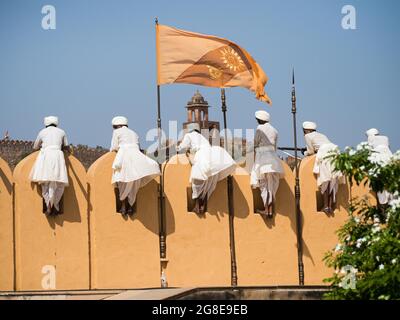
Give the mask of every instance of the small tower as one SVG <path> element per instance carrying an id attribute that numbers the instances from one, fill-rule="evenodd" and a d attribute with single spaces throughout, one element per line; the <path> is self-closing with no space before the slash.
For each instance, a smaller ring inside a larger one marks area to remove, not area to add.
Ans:
<path id="1" fill-rule="evenodd" d="M 213 121 L 209 121 L 208 116 L 208 112 L 209 104 L 200 93 L 198 89 L 192 98 L 188 103 L 186 107 L 187 111 L 187 122 L 183 122 L 183 128 L 186 129 L 187 125 L 191 123 L 199 123 L 201 129 L 210 129 L 208 130 L 216 129 L 219 131 L 220 127 L 218 122 Z"/>

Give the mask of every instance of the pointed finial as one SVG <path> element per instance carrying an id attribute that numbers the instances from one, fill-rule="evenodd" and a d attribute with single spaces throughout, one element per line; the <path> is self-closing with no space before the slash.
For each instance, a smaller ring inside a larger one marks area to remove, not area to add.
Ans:
<path id="1" fill-rule="evenodd" d="M 295 83 L 295 76 L 294 67 L 292 70 L 292 84 L 294 87 Z"/>

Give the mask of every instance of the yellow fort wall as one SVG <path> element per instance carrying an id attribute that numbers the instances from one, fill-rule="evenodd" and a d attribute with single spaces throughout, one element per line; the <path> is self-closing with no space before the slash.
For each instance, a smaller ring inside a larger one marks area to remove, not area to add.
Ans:
<path id="1" fill-rule="evenodd" d="M 13 215 L 13 207 L 12 203 L 13 199 L 13 180 L 12 173 L 8 165 L 4 160 L 0 158 L 0 291 L 9 291 L 14 289 L 14 256 Z"/>
<path id="2" fill-rule="evenodd" d="M 54 217 L 46 217 L 42 212 L 42 199 L 39 186 L 30 182 L 29 175 L 38 153 L 36 152 L 21 161 L 15 169 L 14 173 L 15 187 L 15 194 L 16 270 L 16 290 L 46 290 L 50 288 L 45 280 L 53 274 L 52 269 L 55 268 L 55 289 L 59 290 L 82 289 L 89 287 L 88 227 L 87 219 L 87 207 L 86 174 L 85 169 L 79 161 L 72 156 L 67 156 L 66 160 L 69 182 L 69 186 L 65 189 L 64 198 L 64 214 Z"/>
<path id="3" fill-rule="evenodd" d="M 91 256 L 92 288 L 128 288 L 157 287 L 160 283 L 158 211 L 158 184 L 155 179 L 139 190 L 136 203 L 136 213 L 131 217 L 124 217 L 116 211 L 116 202 L 114 188 L 111 183 L 112 173 L 112 164 L 116 153 L 107 153 L 96 161 L 90 168 L 88 172 L 88 178 L 90 189 Z"/>
<path id="4" fill-rule="evenodd" d="M 275 216 L 270 219 L 254 213 L 253 194 L 250 185 L 250 176 L 242 169 L 238 169 L 234 179 L 234 207 L 235 217 L 234 221 L 237 263 L 238 267 L 238 284 L 245 286 L 270 285 L 298 285 L 297 258 L 296 223 L 294 193 L 294 176 L 287 164 L 282 162 L 285 172 L 285 178 L 280 180 L 280 184 L 276 195 Z"/>
<path id="5" fill-rule="evenodd" d="M 170 286 L 229 286 L 231 282 L 230 277 L 229 221 L 228 210 L 228 203 L 226 189 L 226 180 L 219 182 L 207 205 L 208 212 L 200 216 L 187 211 L 187 188 L 190 187 L 189 179 L 191 167 L 184 155 L 178 155 L 171 159 L 165 170 L 166 219 L 167 237 L 167 257 L 169 261 L 167 265 L 166 274 Z"/>
<path id="6" fill-rule="evenodd" d="M 116 153 L 107 153 L 96 161 L 87 173 L 79 161 L 71 155 L 67 156 L 67 164 L 70 183 L 64 194 L 64 214 L 57 217 L 46 217 L 42 212 L 42 201 L 39 187 L 29 182 L 29 174 L 37 156 L 35 152 L 20 162 L 12 174 L 6 163 L 0 159 L 0 290 L 50 290 L 46 286 L 46 266 L 54 266 L 56 273 L 56 290 L 85 289 L 133 288 L 159 287 L 161 270 L 165 272 L 169 286 L 231 286 L 231 264 L 227 180 L 220 181 L 208 204 L 208 212 L 201 216 L 188 212 L 187 193 L 190 188 L 189 177 L 191 168 L 185 155 L 174 156 L 164 168 L 165 186 L 166 259 L 160 260 L 159 236 L 158 191 L 159 182 L 156 178 L 138 192 L 136 211 L 133 217 L 124 217 L 116 211 L 115 193 L 111 184 L 112 164 Z M 239 165 L 233 177 L 234 197 L 234 227 L 238 286 L 298 285 L 295 199 L 294 194 L 295 176 L 284 162 L 285 178 L 281 180 L 277 195 L 276 214 L 272 220 L 255 213 L 255 208 L 260 201 L 260 196 L 251 189 L 249 174 Z M 322 280 L 332 274 L 322 260 L 325 253 L 337 244 L 336 230 L 347 220 L 347 208 L 351 195 L 360 196 L 369 192 L 367 187 L 340 185 L 338 197 L 338 208 L 331 217 L 317 211 L 316 194 L 317 190 L 316 179 L 312 172 L 314 156 L 303 159 L 300 169 L 302 222 L 303 230 L 303 256 L 306 285 L 323 285 Z M 13 182 L 16 190 L 13 195 Z"/>
<path id="7" fill-rule="evenodd" d="M 318 190 L 316 177 L 313 173 L 313 169 L 315 161 L 315 156 L 306 157 L 301 163 L 300 172 L 301 206 L 303 221 L 303 258 L 305 273 L 305 285 L 317 285 L 322 284 L 323 279 L 331 277 L 333 271 L 327 267 L 322 261 L 326 253 L 337 245 L 338 241 L 337 230 L 345 223 L 348 218 L 348 209 L 350 200 L 354 197 L 360 197 L 364 195 L 368 195 L 369 191 L 367 187 L 354 185 L 350 188 L 348 183 L 340 185 L 337 196 L 337 203 L 335 212 L 330 215 L 321 212 L 317 212 L 317 207 L 316 194 Z"/>

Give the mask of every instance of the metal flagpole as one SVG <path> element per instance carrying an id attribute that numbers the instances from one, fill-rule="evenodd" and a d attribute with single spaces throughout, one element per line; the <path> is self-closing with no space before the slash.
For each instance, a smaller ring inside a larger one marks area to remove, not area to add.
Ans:
<path id="1" fill-rule="evenodd" d="M 230 242 L 231 264 L 231 285 L 235 288 L 237 285 L 237 273 L 236 254 L 235 247 L 234 224 L 234 217 L 233 194 L 233 179 L 230 174 L 227 179 L 228 208 L 229 214 L 229 228 Z M 225 90 L 223 87 L 221 90 L 221 99 L 223 116 L 224 126 L 224 146 L 228 152 L 227 126 L 226 111 L 227 113 Z M 232 149 L 232 158 L 233 156 L 233 147 Z"/>
<path id="2" fill-rule="evenodd" d="M 295 195 L 296 215 L 297 237 L 297 245 L 298 263 L 299 285 L 304 286 L 304 266 L 303 262 L 302 235 L 302 218 L 300 204 L 300 189 L 299 176 L 298 157 L 297 138 L 296 115 L 297 110 L 296 105 L 295 78 L 293 68 L 292 79 L 292 111 L 293 119 L 294 141 L 295 165 L 295 176 L 296 174 L 295 183 Z"/>
<path id="3" fill-rule="evenodd" d="M 165 204 L 164 183 L 164 179 L 163 175 L 160 175 L 159 194 L 159 234 L 160 256 L 161 260 L 166 258 L 166 241 L 165 218 Z M 158 139 L 158 156 L 160 160 L 161 152 L 162 137 L 161 114 L 160 91 L 160 86 L 161 85 L 157 84 L 157 117 Z M 158 20 L 156 17 L 155 21 L 156 29 L 156 35 L 158 38 Z M 157 69 L 158 67 L 158 41 L 156 41 L 157 49 Z M 162 164 L 160 161 L 159 165 L 160 167 L 160 171 L 162 171 Z"/>

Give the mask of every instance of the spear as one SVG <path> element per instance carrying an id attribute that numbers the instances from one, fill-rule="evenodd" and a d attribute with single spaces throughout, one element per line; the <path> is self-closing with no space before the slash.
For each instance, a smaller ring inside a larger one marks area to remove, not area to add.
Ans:
<path id="1" fill-rule="evenodd" d="M 297 138 L 296 115 L 297 109 L 296 102 L 295 79 L 294 68 L 292 74 L 292 106 L 293 124 L 294 142 L 295 164 L 295 176 L 296 174 L 295 183 L 295 196 L 296 216 L 297 238 L 297 245 L 298 263 L 299 285 L 304 286 L 304 271 L 302 243 L 302 229 L 301 220 L 302 220 L 300 204 L 300 189 L 299 176 L 298 155 Z"/>

